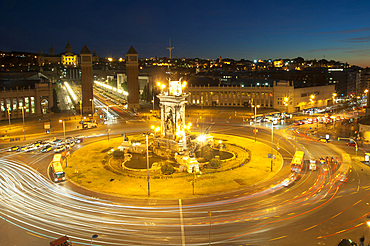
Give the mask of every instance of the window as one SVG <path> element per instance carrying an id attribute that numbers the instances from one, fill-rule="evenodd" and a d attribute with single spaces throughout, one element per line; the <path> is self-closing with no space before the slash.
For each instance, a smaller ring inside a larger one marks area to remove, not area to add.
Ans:
<path id="1" fill-rule="evenodd" d="M 13 98 L 12 107 L 13 105 L 13 110 L 16 111 L 17 109 L 17 98 Z"/>
<path id="2" fill-rule="evenodd" d="M 26 111 L 28 114 L 29 110 L 29 98 L 27 97 L 25 97 L 25 101 Z"/>
<path id="3" fill-rule="evenodd" d="M 11 103 L 10 98 L 7 98 L 6 101 L 6 108 L 11 111 Z"/>

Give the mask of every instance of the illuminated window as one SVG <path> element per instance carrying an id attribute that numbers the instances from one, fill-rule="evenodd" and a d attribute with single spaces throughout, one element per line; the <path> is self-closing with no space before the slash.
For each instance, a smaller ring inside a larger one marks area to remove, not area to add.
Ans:
<path id="1" fill-rule="evenodd" d="M 29 98 L 27 97 L 25 97 L 25 101 L 26 111 L 28 114 L 29 110 Z"/>
<path id="2" fill-rule="evenodd" d="M 13 110 L 16 111 L 17 109 L 17 98 L 13 98 L 13 104 L 12 102 Z"/>
<path id="3" fill-rule="evenodd" d="M 34 114 L 35 112 L 35 106 L 34 97 L 31 97 L 31 111 L 32 109 L 31 113 Z"/>
<path id="4" fill-rule="evenodd" d="M 11 112 L 11 103 L 10 98 L 7 98 L 6 101 L 6 108 L 10 110 Z"/>
<path id="5" fill-rule="evenodd" d="M 5 104 L 3 99 L 1 99 L 1 110 L 2 112 L 5 111 Z"/>

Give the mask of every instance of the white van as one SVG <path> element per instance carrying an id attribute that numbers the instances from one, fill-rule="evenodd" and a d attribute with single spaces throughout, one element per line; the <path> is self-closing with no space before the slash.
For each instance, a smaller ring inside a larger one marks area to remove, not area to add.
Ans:
<path id="1" fill-rule="evenodd" d="M 315 159 L 311 159 L 310 161 L 309 170 L 314 171 L 317 169 L 316 163 Z"/>

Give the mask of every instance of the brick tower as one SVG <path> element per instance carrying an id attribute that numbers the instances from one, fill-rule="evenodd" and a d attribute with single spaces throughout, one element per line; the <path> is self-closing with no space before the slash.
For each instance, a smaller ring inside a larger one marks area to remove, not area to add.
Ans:
<path id="1" fill-rule="evenodd" d="M 135 109 L 139 109 L 139 92 L 138 71 L 138 54 L 135 49 L 131 46 L 126 55 L 126 70 L 127 76 L 128 98 L 128 109 L 134 110 Z"/>
<path id="2" fill-rule="evenodd" d="M 92 55 L 88 48 L 84 45 L 81 50 L 81 64 L 80 62 L 81 67 L 82 95 L 82 112 L 84 115 L 88 115 L 93 113 L 92 107 L 93 99 L 93 84 L 92 63 Z"/>

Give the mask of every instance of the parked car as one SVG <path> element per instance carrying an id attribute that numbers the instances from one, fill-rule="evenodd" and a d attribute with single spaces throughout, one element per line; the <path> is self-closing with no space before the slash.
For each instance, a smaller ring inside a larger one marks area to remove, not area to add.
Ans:
<path id="1" fill-rule="evenodd" d="M 41 150 L 41 152 L 47 152 L 51 151 L 52 147 L 51 145 L 48 145 L 44 146 Z"/>
<path id="2" fill-rule="evenodd" d="M 12 146 L 7 150 L 10 151 L 16 151 L 21 147 L 17 146 Z"/>
<path id="3" fill-rule="evenodd" d="M 51 140 L 51 144 L 57 145 L 58 146 L 63 144 L 63 141 L 60 139 L 56 139 L 52 141 Z"/>
<path id="4" fill-rule="evenodd" d="M 24 151 L 27 152 L 29 152 L 33 150 L 36 150 L 38 148 L 33 144 L 29 144 L 31 145 L 27 145 Z"/>
<path id="5" fill-rule="evenodd" d="M 21 146 L 18 150 L 19 151 L 25 151 L 28 147 L 26 144 L 25 146 Z"/>
<path id="6" fill-rule="evenodd" d="M 41 141 L 38 141 L 34 142 L 34 146 L 37 147 L 41 146 L 43 143 L 43 141 L 39 140 Z"/>
<path id="7" fill-rule="evenodd" d="M 60 152 L 64 151 L 66 147 L 63 145 L 58 146 L 56 149 L 53 150 L 58 153 L 59 152 Z"/>
<path id="8" fill-rule="evenodd" d="M 75 146 L 75 142 L 73 141 L 67 141 L 67 143 L 65 145 L 68 149 L 73 148 L 71 147 Z"/>

